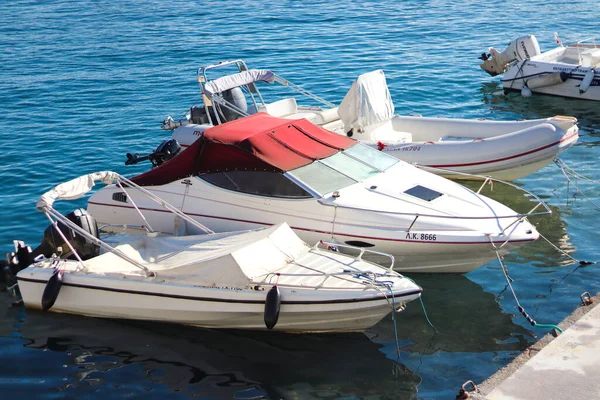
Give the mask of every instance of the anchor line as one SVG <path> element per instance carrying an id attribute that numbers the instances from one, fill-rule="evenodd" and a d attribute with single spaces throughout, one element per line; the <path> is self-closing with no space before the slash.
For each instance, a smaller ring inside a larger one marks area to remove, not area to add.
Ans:
<path id="1" fill-rule="evenodd" d="M 524 60 L 520 67 L 515 75 L 515 77 L 518 76 L 519 73 L 521 73 L 521 78 L 519 78 L 525 80 L 525 76 L 523 70 L 523 69 L 527 62 L 527 60 Z M 511 84 L 509 89 L 512 89 L 514 84 L 517 79 L 518 78 L 516 78 L 511 81 Z"/>
<path id="2" fill-rule="evenodd" d="M 561 328 L 556 325 L 552 324 L 539 324 L 526 312 L 524 308 L 520 303 L 512 285 L 513 279 L 509 275 L 508 270 L 501 257 L 499 253 L 499 249 L 491 242 L 496 254 L 498 260 L 507 282 L 509 288 L 512 294 L 517 306 L 519 312 L 533 327 L 544 328 L 549 328 L 554 329 L 561 333 L 563 332 Z"/>
<path id="3" fill-rule="evenodd" d="M 562 172 L 566 179 L 569 184 L 573 186 L 576 191 L 580 194 L 587 200 L 598 210 L 600 210 L 600 206 L 591 199 L 580 189 L 579 185 L 570 178 L 570 176 L 578 180 L 580 179 L 591 183 L 600 184 L 600 182 L 593 180 L 582 175 L 578 173 L 571 168 L 566 165 L 562 160 L 556 158 L 554 161 Z"/>

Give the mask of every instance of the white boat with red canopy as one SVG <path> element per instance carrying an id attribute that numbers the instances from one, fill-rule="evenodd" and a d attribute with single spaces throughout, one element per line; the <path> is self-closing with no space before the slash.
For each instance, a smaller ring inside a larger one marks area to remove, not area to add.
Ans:
<path id="1" fill-rule="evenodd" d="M 398 261 L 395 268 L 402 271 L 464 273 L 479 267 L 496 257 L 495 247 L 504 253 L 538 238 L 537 230 L 526 220 L 528 216 L 548 213 L 549 209 L 540 201 L 530 213 L 518 213 L 503 205 L 449 180 L 424 171 L 347 137 L 335 134 L 313 124 L 306 119 L 292 120 L 273 117 L 265 113 L 258 114 L 203 130 L 197 127 L 198 140 L 173 158 L 141 175 L 134 177 L 132 181 L 161 196 L 216 232 L 250 229 L 287 222 L 305 242 L 325 240 L 368 248 L 392 254 Z M 148 220 L 161 231 L 168 232 L 175 230 L 173 219 L 143 200 L 126 196 L 119 187 L 108 186 L 94 194 L 88 202 L 88 211 L 101 223 L 140 223 L 134 209 L 134 203 L 146 212 Z M 541 205 L 546 207 L 546 211 L 532 212 Z"/>
<path id="2" fill-rule="evenodd" d="M 534 172 L 549 164 L 561 153 L 578 141 L 577 121 L 574 117 L 556 116 L 549 118 L 514 121 L 475 120 L 396 115 L 383 71 L 379 70 L 360 75 L 356 80 L 338 107 L 267 70 L 249 70 L 243 61 L 237 60 L 199 68 L 198 76 L 204 107 L 192 107 L 186 117 L 176 122 L 169 118 L 162 127 L 174 130 L 172 136 L 182 146 L 187 146 L 198 138 L 195 127 L 185 124 L 215 125 L 258 112 L 266 112 L 273 116 L 289 119 L 304 118 L 328 130 L 354 138 L 404 161 L 429 168 L 431 172 L 454 179 L 484 179 L 480 175 L 506 180 L 515 180 Z M 301 107 L 296 97 L 281 97 L 281 90 L 275 92 L 275 99 L 266 100 L 269 89 L 276 89 L 282 85 L 308 98 L 319 106 Z M 207 73 L 234 67 L 239 71 L 209 81 Z M 280 84 L 272 88 L 268 84 Z M 264 90 L 258 90 L 261 83 Z"/>

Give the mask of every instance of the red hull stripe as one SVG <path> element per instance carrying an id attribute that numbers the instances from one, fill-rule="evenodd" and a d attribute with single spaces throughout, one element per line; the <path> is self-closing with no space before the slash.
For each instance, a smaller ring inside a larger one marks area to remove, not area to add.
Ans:
<path id="1" fill-rule="evenodd" d="M 571 134 L 562 138 L 558 141 L 545 146 L 522 153 L 497 159 L 484 161 L 470 163 L 456 164 L 429 164 L 425 166 L 437 168 L 441 168 L 460 167 L 480 165 L 488 164 L 512 159 L 535 153 L 536 152 L 541 151 L 569 140 L 573 138 L 573 136 L 577 135 L 579 131 L 576 131 Z M 187 147 L 190 145 L 181 145 L 181 147 Z"/>
<path id="2" fill-rule="evenodd" d="M 558 141 L 539 148 L 518 154 L 501 158 L 490 160 L 470 163 L 458 164 L 430 164 L 426 166 L 438 168 L 444 168 L 459 167 L 489 164 L 497 162 L 504 161 L 520 157 L 538 152 L 557 145 L 563 142 L 570 140 L 574 136 L 578 134 L 578 131 L 576 131 L 571 134 L 562 138 Z"/>

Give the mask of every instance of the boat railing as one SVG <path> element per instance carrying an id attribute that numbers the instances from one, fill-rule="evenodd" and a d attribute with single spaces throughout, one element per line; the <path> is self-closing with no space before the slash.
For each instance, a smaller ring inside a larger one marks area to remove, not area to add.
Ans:
<path id="1" fill-rule="evenodd" d="M 331 108 L 337 107 L 332 103 L 309 91 L 285 79 L 278 75 L 275 75 L 275 81 L 286 87 L 290 88 L 290 89 L 316 101 Z"/>
<path id="2" fill-rule="evenodd" d="M 201 92 L 202 90 L 205 105 L 215 105 L 227 108 L 242 117 L 246 117 L 250 114 L 230 102 L 224 99 L 221 93 L 216 93 L 208 95 L 202 88 L 203 83 L 201 83 Z M 274 82 L 278 83 L 319 103 L 330 108 L 336 108 L 335 104 L 332 103 L 305 89 L 285 79 L 280 76 L 275 74 L 274 77 Z M 258 96 L 261 104 L 266 106 L 266 104 L 259 89 L 254 85 L 258 82 L 252 82 L 254 86 L 252 90 L 248 90 L 251 96 L 253 92 Z M 209 112 L 207 116 L 211 124 L 220 124 L 227 121 L 222 121 L 219 113 L 215 113 L 215 117 L 217 121 L 212 121 L 212 117 Z M 254 102 L 254 108 L 258 110 L 258 102 L 252 97 L 252 101 Z"/>
<path id="3" fill-rule="evenodd" d="M 388 253 L 378 251 L 362 247 L 354 246 L 352 245 L 333 242 L 328 242 L 321 240 L 312 247 L 317 250 L 320 246 L 324 246 L 325 249 L 329 250 L 333 249 L 342 248 L 350 249 L 358 251 L 360 253 L 354 257 L 357 261 L 362 261 L 362 258 L 365 253 L 385 257 L 390 259 L 391 264 L 388 268 L 389 271 L 392 271 L 395 263 L 395 259 L 394 256 Z"/>
<path id="4" fill-rule="evenodd" d="M 589 38 L 582 39 L 576 42 L 576 46 L 579 47 L 584 43 L 587 42 L 592 42 L 592 44 L 594 48 L 597 47 L 595 40 L 597 38 L 593 37 L 589 37 Z"/>
<path id="5" fill-rule="evenodd" d="M 315 272 L 309 273 L 280 273 L 270 272 L 264 276 L 263 280 L 253 279 L 250 283 L 251 287 L 260 287 L 265 284 L 270 285 L 274 284 L 281 287 L 306 289 L 306 285 L 291 283 L 279 282 L 279 277 L 291 277 L 295 278 L 300 277 L 305 277 L 323 278 L 321 282 L 313 288 L 316 290 L 340 290 L 363 291 L 368 288 L 386 288 L 392 291 L 394 281 L 390 280 L 378 280 L 378 278 L 393 278 L 410 279 L 393 271 L 388 271 L 385 273 L 376 273 L 371 271 L 357 270 L 345 270 L 341 272 L 323 272 L 319 273 Z M 363 285 L 363 287 L 342 287 L 334 285 L 327 286 L 326 283 L 332 277 L 341 279 L 348 278 L 361 279 L 354 282 Z"/>
<path id="6" fill-rule="evenodd" d="M 411 231 L 418 220 L 423 218 L 432 219 L 480 220 L 491 220 L 514 219 L 514 221 L 507 226 L 503 228 L 500 234 L 503 234 L 513 225 L 528 217 L 546 215 L 553 213 L 549 206 L 535 194 L 510 182 L 488 176 L 479 175 L 438 168 L 426 166 L 414 165 L 417 167 L 426 170 L 468 176 L 472 179 L 484 180 L 481 186 L 475 193 L 480 194 L 482 189 L 487 185 L 495 182 L 512 187 L 520 191 L 534 199 L 536 203 L 531 210 L 525 213 L 518 213 L 506 215 L 476 216 L 463 216 L 432 214 L 411 212 L 393 211 L 379 211 L 384 214 L 413 217 L 412 221 L 407 229 L 407 233 Z M 321 201 L 321 204 L 344 209 L 350 209 L 360 211 L 372 211 L 372 209 L 342 205 L 337 205 L 327 201 Z M 543 207 L 544 211 L 537 211 L 539 207 Z M 372 191 L 377 189 L 368 189 Z"/>
<path id="7" fill-rule="evenodd" d="M 81 235 L 88 240 L 104 249 L 104 250 L 112 253 L 136 267 L 144 271 L 147 277 L 155 276 L 155 273 L 139 262 L 131 258 L 120 250 L 115 248 L 81 228 L 56 210 L 52 208 L 45 208 L 45 213 L 48 218 L 55 227 L 57 231 L 78 261 L 80 268 L 85 271 L 86 269 L 82 259 L 76 250 L 72 246 L 58 226 L 57 221 L 61 221 L 60 222 Z"/>
<path id="8" fill-rule="evenodd" d="M 197 220 L 190 217 L 163 199 L 143 188 L 121 175 L 114 172 L 105 171 L 86 175 L 60 185 L 41 196 L 36 205 L 39 210 L 45 214 L 69 248 L 79 262 L 80 267 L 85 270 L 84 262 L 59 227 L 58 221 L 81 235 L 91 242 L 116 255 L 145 272 L 147 276 L 154 276 L 155 273 L 139 262 L 131 258 L 124 253 L 86 231 L 53 208 L 54 201 L 58 199 L 69 200 L 79 198 L 89 192 L 97 181 L 107 182 L 116 181 L 117 186 L 126 194 L 146 224 L 141 226 L 151 236 L 155 236 L 159 233 L 153 230 L 141 211 L 133 201 L 128 192 L 132 187 L 149 199 L 155 202 L 185 221 L 207 233 L 215 233 Z M 87 183 L 91 180 L 91 184 Z"/>
<path id="9" fill-rule="evenodd" d="M 590 48 L 595 48 L 599 47 L 597 46 L 595 41 L 595 37 L 590 37 L 588 38 L 582 39 L 576 42 L 576 43 L 573 47 L 577 48 L 577 52 L 579 64 L 583 64 L 582 56 L 582 52 Z M 591 46 L 590 44 L 583 44 L 586 42 L 591 42 Z"/>

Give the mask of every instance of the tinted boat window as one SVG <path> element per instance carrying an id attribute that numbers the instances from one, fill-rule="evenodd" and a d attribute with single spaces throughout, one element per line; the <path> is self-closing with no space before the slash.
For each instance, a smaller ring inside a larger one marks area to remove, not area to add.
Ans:
<path id="1" fill-rule="evenodd" d="M 221 172 L 200 174 L 199 178 L 221 188 L 244 193 L 271 197 L 288 198 L 312 198 L 311 194 L 306 191 L 280 173 L 265 171 L 229 171 L 227 172 Z"/>

